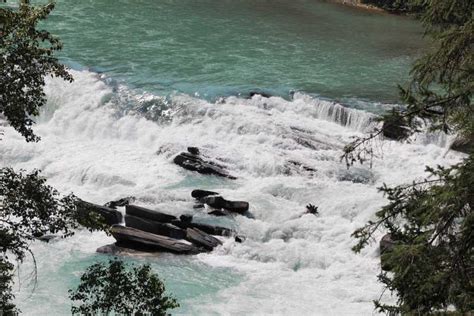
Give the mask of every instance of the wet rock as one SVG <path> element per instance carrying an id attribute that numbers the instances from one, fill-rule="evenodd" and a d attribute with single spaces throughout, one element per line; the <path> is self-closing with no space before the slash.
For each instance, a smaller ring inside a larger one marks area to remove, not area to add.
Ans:
<path id="1" fill-rule="evenodd" d="M 392 266 L 387 262 L 387 254 L 389 254 L 393 249 L 396 244 L 396 243 L 393 239 L 391 234 L 387 234 L 382 237 L 382 238 L 379 244 L 381 257 L 380 256 L 382 270 L 386 271 L 390 271 L 392 270 Z"/>
<path id="2" fill-rule="evenodd" d="M 407 125 L 404 119 L 398 115 L 394 115 L 393 117 L 388 118 L 383 122 L 382 131 L 383 136 L 390 139 L 397 140 L 401 140 L 405 139 L 409 136 L 410 130 Z"/>
<path id="3" fill-rule="evenodd" d="M 114 209 L 115 209 L 118 207 L 122 207 L 134 202 L 135 201 L 135 197 L 126 197 L 118 200 L 108 202 L 103 206 L 108 207 Z"/>
<path id="4" fill-rule="evenodd" d="M 141 218 L 152 220 L 158 222 L 164 223 L 168 223 L 172 221 L 177 219 L 175 216 L 164 213 L 157 211 L 133 205 L 126 205 L 125 210 L 127 215 L 132 215 Z"/>
<path id="5" fill-rule="evenodd" d="M 119 246 L 133 249 L 141 251 L 166 251 L 179 254 L 195 254 L 200 252 L 199 248 L 193 245 L 175 239 L 146 232 L 131 228 L 118 225 L 113 225 L 110 232 L 117 241 Z"/>
<path id="6" fill-rule="evenodd" d="M 104 219 L 105 223 L 109 225 L 120 224 L 122 221 L 122 214 L 118 211 L 114 209 L 108 207 L 95 204 L 84 201 L 80 199 L 76 201 L 76 209 L 80 216 L 87 218 L 91 212 L 101 215 Z"/>
<path id="7" fill-rule="evenodd" d="M 214 235 L 225 236 L 231 236 L 234 232 L 234 231 L 228 228 L 217 226 L 210 225 L 206 224 L 194 223 L 192 221 L 192 216 L 188 215 L 181 215 L 179 220 L 172 221 L 172 224 L 183 229 L 190 228 L 197 228 L 202 231 L 203 231 L 208 234 Z"/>
<path id="8" fill-rule="evenodd" d="M 457 137 L 452 144 L 451 143 L 450 149 L 468 154 L 474 151 L 474 136 L 470 137 L 472 138 L 466 137 Z"/>
<path id="9" fill-rule="evenodd" d="M 199 156 L 190 153 L 182 152 L 174 158 L 174 163 L 180 166 L 185 169 L 207 175 L 213 175 L 223 177 L 230 179 L 235 179 L 237 178 L 231 175 L 221 166 L 213 162 L 204 159 Z"/>
<path id="10" fill-rule="evenodd" d="M 223 209 L 228 210 L 228 211 L 237 213 L 242 214 L 248 211 L 249 207 L 249 203 L 244 201 L 229 201 L 220 196 L 208 196 L 201 199 L 200 198 L 200 202 L 204 203 L 214 208 L 219 209 Z"/>
<path id="11" fill-rule="evenodd" d="M 210 235 L 196 228 L 187 228 L 186 231 L 186 240 L 187 240 L 198 246 L 205 248 L 205 249 L 210 251 L 214 249 L 216 247 L 222 244 L 221 241 Z"/>
<path id="12" fill-rule="evenodd" d="M 140 251 L 129 248 L 119 246 L 116 242 L 113 244 L 105 245 L 98 248 L 96 250 L 97 253 L 107 254 L 116 256 L 118 255 L 137 256 L 141 256 L 149 254 L 154 256 L 158 255 L 159 251 Z"/>
<path id="13" fill-rule="evenodd" d="M 191 192 L 191 196 L 196 199 L 200 199 L 208 196 L 215 195 L 219 195 L 219 193 L 211 191 L 196 189 Z"/>
<path id="14" fill-rule="evenodd" d="M 195 147 L 188 147 L 187 150 L 190 154 L 197 155 L 201 154 L 200 153 L 200 152 L 199 148 Z"/>
<path id="15" fill-rule="evenodd" d="M 236 235 L 235 237 L 235 241 L 239 243 L 241 243 L 245 241 L 246 239 L 246 237 L 242 235 Z"/>
<path id="16" fill-rule="evenodd" d="M 262 96 L 260 97 L 269 98 L 273 96 L 271 94 L 260 91 L 250 91 L 249 94 L 249 98 L 253 98 L 255 96 Z"/>
<path id="17" fill-rule="evenodd" d="M 169 237 L 177 239 L 183 239 L 186 237 L 186 233 L 184 230 L 169 223 L 161 223 L 154 221 L 133 216 L 129 215 L 125 215 L 125 222 L 126 226 L 137 229 L 147 232 L 155 234 Z"/>
<path id="18" fill-rule="evenodd" d="M 50 241 L 59 237 L 55 235 L 41 235 L 43 236 L 38 236 L 37 239 L 44 242 L 49 243 L 49 241 Z"/>
<path id="19" fill-rule="evenodd" d="M 218 216 L 218 217 L 223 216 L 228 216 L 232 214 L 228 211 L 221 209 L 218 209 L 208 212 L 209 215 Z"/>

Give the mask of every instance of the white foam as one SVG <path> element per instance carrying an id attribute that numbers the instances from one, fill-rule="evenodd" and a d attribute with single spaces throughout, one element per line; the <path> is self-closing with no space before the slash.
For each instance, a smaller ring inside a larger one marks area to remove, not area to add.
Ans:
<path id="1" fill-rule="evenodd" d="M 255 219 L 236 217 L 233 223 L 248 240 L 240 245 L 228 240 L 212 253 L 196 256 L 193 260 L 206 263 L 210 268 L 227 267 L 244 276 L 239 283 L 213 293 L 183 300 L 186 311 L 198 314 L 232 314 L 365 315 L 373 312 L 372 300 L 380 296 L 381 288 L 375 277 L 379 270 L 376 244 L 355 255 L 350 249 L 354 242 L 349 234 L 364 224 L 385 201 L 375 188 L 383 183 L 398 184 L 423 176 L 424 165 L 449 164 L 459 161 L 461 155 L 427 141 L 417 141 L 410 144 L 381 140 L 384 158 L 375 161 L 373 170 L 364 165 L 347 171 L 340 161 L 341 149 L 352 137 L 370 127 L 372 114 L 345 108 L 340 105 L 298 94 L 290 101 L 275 97 L 267 98 L 256 96 L 249 100 L 232 97 L 216 104 L 184 95 L 173 96 L 168 110 L 169 120 L 151 121 L 131 109 L 116 92 L 94 73 L 74 71 L 75 82 L 70 85 L 58 80 L 48 80 L 47 91 L 49 101 L 35 128 L 43 141 L 28 145 L 11 128 L 5 128 L 5 136 L 0 148 L 1 164 L 28 169 L 41 168 L 51 184 L 66 194 L 71 191 L 84 199 L 99 203 L 134 194 L 141 204 L 160 208 L 174 214 L 195 212 L 189 192 L 198 185 L 217 190 L 228 198 L 249 200 Z M 219 157 L 239 179 L 233 182 L 192 174 L 172 164 L 173 156 L 188 146 L 196 146 L 215 157 Z M 63 255 L 58 260 L 65 264 L 70 258 L 66 253 L 91 253 L 111 239 L 101 235 L 85 233 L 63 248 Z M 53 293 L 46 303 L 68 305 L 67 293 L 57 292 Z M 25 313 L 35 314 L 34 297 L 19 303 Z M 302 215 L 308 202 L 319 206 L 320 216 Z M 306 172 L 300 168 L 288 169 L 288 160 L 313 168 L 315 172 Z M 47 261 L 50 255 L 42 245 L 36 260 Z M 53 267 L 48 273 L 65 273 Z"/>

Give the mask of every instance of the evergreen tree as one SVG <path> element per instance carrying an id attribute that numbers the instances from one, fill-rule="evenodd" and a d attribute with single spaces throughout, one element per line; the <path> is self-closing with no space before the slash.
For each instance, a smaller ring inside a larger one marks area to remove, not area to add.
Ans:
<path id="1" fill-rule="evenodd" d="M 72 314 L 85 315 L 110 315 L 111 313 L 123 315 L 147 315 L 162 316 L 167 315 L 167 310 L 175 308 L 179 306 L 174 298 L 165 296 L 165 290 L 164 285 L 157 275 L 151 271 L 150 265 L 134 266 L 128 266 L 118 259 L 110 260 L 108 264 L 96 263 L 89 267 L 81 277 L 81 282 L 76 290 L 70 290 L 70 297 L 72 301 L 79 304 L 72 306 Z"/>
<path id="2" fill-rule="evenodd" d="M 378 310 L 390 314 L 420 315 L 444 313 L 449 310 L 456 314 L 472 313 L 474 308 L 474 154 L 470 146 L 467 158 L 457 165 L 446 168 L 426 168 L 429 175 L 425 180 L 392 188 L 385 186 L 379 189 L 388 197 L 389 204 L 376 213 L 376 219 L 353 233 L 360 240 L 353 250 L 359 251 L 370 241 L 376 230 L 382 227 L 388 231 L 395 244 L 382 254 L 382 261 L 390 271 L 379 274 L 379 280 L 398 296 L 398 303 L 394 306 L 385 305 L 379 301 L 375 302 Z M 345 147 L 344 157 L 348 166 L 357 161 L 365 162 L 373 157 L 371 141 L 381 135 L 388 135 L 395 125 L 398 129 L 397 138 L 405 139 L 427 127 L 429 131 L 438 131 L 457 134 L 468 142 L 474 140 L 474 106 L 472 100 L 474 84 L 474 22 L 473 18 L 474 0 L 422 0 L 415 3 L 424 7 L 421 18 L 426 30 L 426 35 L 432 39 L 432 49 L 417 61 L 412 71 L 412 83 L 407 87 L 399 89 L 406 107 L 394 109 L 381 118 L 382 124 L 366 137 L 359 138 Z"/>

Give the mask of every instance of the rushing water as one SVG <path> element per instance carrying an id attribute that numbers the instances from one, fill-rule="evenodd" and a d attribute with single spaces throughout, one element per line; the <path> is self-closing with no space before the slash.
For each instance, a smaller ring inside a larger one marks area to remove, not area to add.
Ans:
<path id="1" fill-rule="evenodd" d="M 61 58 L 73 68 L 74 84 L 54 79 L 47 83 L 48 104 L 40 116 L 35 130 L 42 138 L 41 143 L 29 144 L 7 126 L 0 148 L 1 164 L 27 169 L 40 168 L 51 184 L 64 193 L 73 192 L 84 199 L 99 203 L 131 195 L 136 196 L 139 204 L 175 214 L 193 214 L 201 221 L 231 226 L 248 238 L 241 245 L 228 238 L 213 252 L 187 257 L 164 254 L 155 258 L 147 257 L 127 260 L 151 263 L 181 304 L 176 314 L 215 315 L 283 314 L 288 315 L 367 315 L 373 312 L 372 300 L 377 299 L 382 290 L 375 277 L 379 271 L 377 247 L 372 245 L 359 254 L 351 253 L 352 231 L 366 222 L 385 201 L 376 188 L 383 183 L 396 184 L 422 177 L 424 164 L 448 164 L 459 160 L 459 154 L 446 151 L 446 139 L 419 136 L 409 144 L 381 140 L 377 145 L 383 148 L 383 159 L 376 158 L 373 169 L 360 165 L 348 170 L 339 159 L 343 145 L 370 127 L 372 114 L 388 108 L 397 101 L 395 83 L 406 81 L 411 60 L 423 48 L 420 27 L 410 19 L 366 12 L 318 1 L 246 0 L 80 0 L 60 0 L 47 26 L 63 39 L 65 46 Z M 21 266 L 21 277 L 16 287 L 19 307 L 28 315 L 65 315 L 71 310 L 66 291 L 77 284 L 80 274 L 88 265 L 108 257 L 94 252 L 97 247 L 113 242 L 113 238 L 81 231 L 72 238 L 33 246 L 38 264 L 38 284 L 34 292 L 27 276 L 31 269 L 31 261 Z M 216 219 L 192 208 L 191 190 L 197 188 L 217 190 L 230 199 L 249 200 L 254 219 L 243 217 Z M 172 163 L 173 156 L 188 146 L 198 146 L 211 156 L 220 158 L 239 179 L 234 181 L 199 175 L 180 169 Z M 256 89 L 272 93 L 276 97 L 246 99 L 246 94 Z M 320 216 L 303 215 L 307 203 L 319 205 Z M 296 161 L 316 170 L 311 173 L 288 162 Z M 340 104 L 366 110 L 349 109 Z"/>

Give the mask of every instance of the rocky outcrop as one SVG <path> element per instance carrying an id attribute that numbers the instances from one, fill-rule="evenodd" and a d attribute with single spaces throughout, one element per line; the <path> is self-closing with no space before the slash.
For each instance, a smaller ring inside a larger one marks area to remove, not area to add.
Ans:
<path id="1" fill-rule="evenodd" d="M 125 211 L 127 215 L 130 215 L 159 222 L 164 223 L 169 223 L 172 221 L 177 219 L 175 216 L 164 213 L 157 211 L 134 205 L 128 205 L 125 207 Z"/>
<path id="2" fill-rule="evenodd" d="M 114 209 L 108 207 L 95 204 L 91 203 L 78 199 L 76 202 L 76 209 L 79 215 L 84 218 L 88 218 L 91 212 L 98 214 L 104 219 L 105 223 L 109 225 L 120 224 L 122 221 L 122 214 L 118 211 Z"/>
<path id="3" fill-rule="evenodd" d="M 218 164 L 210 160 L 205 159 L 199 155 L 199 150 L 194 147 L 190 147 L 187 152 L 183 152 L 176 156 L 173 161 L 176 164 L 187 170 L 194 171 L 202 174 L 209 175 L 213 175 L 230 179 L 237 179 L 226 171 L 224 166 Z M 190 148 L 194 148 L 191 151 Z"/>
<path id="4" fill-rule="evenodd" d="M 215 195 L 219 195 L 219 193 L 211 191 L 196 189 L 198 190 L 194 190 L 191 192 L 191 196 L 196 199 L 200 199 L 205 197 Z"/>
<path id="5" fill-rule="evenodd" d="M 134 250 L 149 251 L 167 251 L 179 254 L 195 254 L 201 252 L 200 249 L 192 244 L 185 243 L 179 240 L 167 237 L 146 232 L 133 228 L 117 225 L 113 225 L 110 232 L 117 241 L 117 245 L 122 247 L 136 249 Z"/>
<path id="6" fill-rule="evenodd" d="M 474 136 L 470 137 L 457 137 L 453 142 L 450 147 L 450 149 L 461 152 L 469 154 L 469 153 L 474 151 Z"/>
<path id="7" fill-rule="evenodd" d="M 397 141 L 405 139 L 410 135 L 410 130 L 407 126 L 405 120 L 401 117 L 397 115 L 394 115 L 384 120 L 382 128 L 382 132 L 383 136 L 389 139 L 397 140 Z"/>

